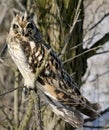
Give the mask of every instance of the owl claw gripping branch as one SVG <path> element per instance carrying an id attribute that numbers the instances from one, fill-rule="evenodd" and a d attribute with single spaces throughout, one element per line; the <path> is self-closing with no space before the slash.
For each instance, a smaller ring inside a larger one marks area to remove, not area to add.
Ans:
<path id="1" fill-rule="evenodd" d="M 76 128 L 82 126 L 84 121 L 83 122 L 83 118 L 81 114 L 82 113 L 88 116 L 93 119 L 98 117 L 97 109 L 98 110 L 99 109 L 99 105 L 98 104 L 89 102 L 79 91 L 77 87 L 77 85 L 71 77 L 64 69 L 62 65 L 61 61 L 53 50 L 50 53 L 47 61 L 42 72 L 41 73 L 38 77 L 36 84 L 37 85 L 34 84 L 35 78 L 36 68 L 40 67 L 44 60 L 45 55 L 50 48 L 45 42 L 43 39 L 32 18 L 27 15 L 27 13 L 19 13 L 12 19 L 10 30 L 7 39 L 8 46 L 9 52 L 12 58 L 22 75 L 24 79 L 24 85 L 28 88 L 33 88 L 36 86 L 43 95 L 43 97 L 49 104 L 49 105 L 53 111 L 55 113 L 62 118 L 71 125 Z"/>

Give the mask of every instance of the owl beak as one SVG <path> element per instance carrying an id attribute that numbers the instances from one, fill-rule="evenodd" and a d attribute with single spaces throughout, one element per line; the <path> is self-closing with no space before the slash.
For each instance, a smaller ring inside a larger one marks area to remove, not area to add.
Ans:
<path id="1" fill-rule="evenodd" d="M 23 29 L 21 32 L 21 34 L 24 36 L 28 36 L 27 31 L 26 33 Z"/>
<path id="2" fill-rule="evenodd" d="M 21 33 L 24 37 L 25 35 L 25 33 L 23 29 L 21 32 Z"/>

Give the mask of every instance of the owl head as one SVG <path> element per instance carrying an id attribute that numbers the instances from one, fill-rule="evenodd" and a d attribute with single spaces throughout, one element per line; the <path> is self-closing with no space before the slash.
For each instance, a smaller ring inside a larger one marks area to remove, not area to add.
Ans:
<path id="1" fill-rule="evenodd" d="M 38 30 L 32 18 L 33 17 L 29 17 L 31 16 L 26 13 L 28 12 L 22 13 L 20 12 L 17 14 L 16 15 L 13 19 L 11 23 L 10 31 L 13 35 L 17 35 L 17 34 L 25 36 L 25 37 L 32 36 L 35 34 L 36 34 L 36 33 Z"/>

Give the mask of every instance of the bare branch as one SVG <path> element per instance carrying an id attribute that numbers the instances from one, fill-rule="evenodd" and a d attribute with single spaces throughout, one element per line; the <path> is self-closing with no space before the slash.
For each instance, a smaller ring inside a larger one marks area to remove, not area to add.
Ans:
<path id="1" fill-rule="evenodd" d="M 109 14 L 109 12 L 107 13 L 95 24 L 91 27 L 90 26 L 89 31 L 93 29 L 94 28 L 104 20 Z"/>
<path id="2" fill-rule="evenodd" d="M 77 7 L 75 10 L 76 10 L 75 14 L 72 25 L 71 25 L 69 33 L 66 37 L 64 41 L 65 42 L 64 47 L 63 46 L 61 53 L 62 54 L 61 56 L 60 54 L 60 59 L 61 57 L 63 55 L 68 45 L 70 38 L 71 40 L 72 32 L 76 24 L 81 10 L 80 9 L 81 4 L 82 0 L 79 0 Z"/>
<path id="3" fill-rule="evenodd" d="M 107 113 L 108 111 L 109 113 L 109 107 L 107 107 L 107 108 L 99 113 L 100 117 Z M 84 120 L 85 124 L 87 122 L 94 121 L 94 119 L 88 118 Z M 103 127 L 103 126 L 102 125 L 102 127 Z"/>
<path id="4" fill-rule="evenodd" d="M 8 94 L 16 90 L 16 89 L 20 89 L 24 88 L 23 85 L 22 87 L 18 87 L 7 91 L 8 92 L 1 93 L 0 96 L 3 96 Z"/>
<path id="5" fill-rule="evenodd" d="M 11 130 L 13 130 L 13 127 L 11 126 L 13 126 L 11 121 L 8 116 L 8 115 L 4 110 L 3 108 L 2 111 L 6 118 L 6 120 Z"/>
<path id="6" fill-rule="evenodd" d="M 86 127 L 95 129 L 99 128 L 97 129 L 109 129 L 109 126 L 93 126 L 85 125 L 82 127 Z"/>
<path id="7" fill-rule="evenodd" d="M 89 49 L 89 50 L 84 51 L 84 52 L 77 55 L 63 62 L 63 64 L 64 64 L 73 60 L 76 58 L 77 58 L 83 55 L 84 54 L 85 54 L 91 51 L 95 51 L 97 49 L 101 47 L 102 46 L 97 46 L 97 47 Z"/>
<path id="8" fill-rule="evenodd" d="M 108 40 L 109 42 L 109 33 L 106 33 L 103 37 L 93 44 L 94 45 L 90 47 L 92 48 L 96 47 L 100 45 L 104 45 Z"/>

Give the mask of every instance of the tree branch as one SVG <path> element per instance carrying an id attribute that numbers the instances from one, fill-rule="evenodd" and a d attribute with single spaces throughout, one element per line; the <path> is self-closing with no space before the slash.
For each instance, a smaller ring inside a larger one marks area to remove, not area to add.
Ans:
<path id="1" fill-rule="evenodd" d="M 107 107 L 107 108 L 99 113 L 100 116 L 102 116 L 108 112 L 109 112 L 109 107 Z M 94 121 L 94 119 L 88 118 L 84 120 L 85 124 L 87 122 Z M 103 126 L 102 125 L 102 127 L 103 127 Z"/>
<path id="2" fill-rule="evenodd" d="M 107 13 L 95 24 L 91 27 L 90 26 L 89 31 L 93 29 L 94 28 L 104 20 L 102 19 L 105 19 L 109 14 L 109 12 Z"/>
<path id="3" fill-rule="evenodd" d="M 0 96 L 3 96 L 12 92 L 16 90 L 17 89 L 21 89 L 25 87 L 18 87 L 13 89 L 6 91 L 8 92 L 1 93 Z"/>
<path id="4" fill-rule="evenodd" d="M 12 122 L 8 116 L 8 115 L 4 110 L 3 108 L 2 111 L 6 118 L 6 120 L 10 128 L 10 130 L 13 130 L 13 127 Z"/>
<path id="5" fill-rule="evenodd" d="M 79 0 L 77 7 L 75 10 L 75 13 L 73 21 L 71 26 L 69 32 L 64 40 L 64 45 L 61 51 L 61 55 L 58 57 L 62 58 L 62 56 L 65 52 L 69 42 L 72 36 L 72 33 L 75 26 L 78 20 L 80 13 L 81 10 L 80 9 L 81 4 L 82 0 Z"/>
<path id="6" fill-rule="evenodd" d="M 73 60 L 76 58 L 77 58 L 85 54 L 90 52 L 91 55 L 94 55 L 96 53 L 96 49 L 98 49 L 102 46 L 99 46 L 92 48 L 83 52 L 84 53 L 81 53 L 73 57 L 68 59 L 69 60 L 64 61 L 63 64 L 64 64 Z M 93 52 L 93 53 L 92 54 L 92 52 Z"/>
<path id="7" fill-rule="evenodd" d="M 109 129 L 109 126 L 94 126 L 84 125 L 84 127 L 96 129 L 98 128 L 99 129 Z"/>
<path id="8" fill-rule="evenodd" d="M 18 93 L 18 89 L 16 89 L 14 92 L 14 118 L 15 128 L 18 128 L 19 119 L 18 112 L 18 100 L 19 100 L 18 96 L 19 98 Z M 17 69 L 15 72 L 15 88 L 17 88 L 18 88 L 19 84 L 19 71 Z"/>
<path id="9" fill-rule="evenodd" d="M 103 37 L 93 44 L 94 45 L 90 47 L 92 48 L 96 47 L 100 45 L 104 45 L 108 40 L 109 42 L 109 33 L 106 33 Z"/>
<path id="10" fill-rule="evenodd" d="M 32 116 L 33 109 L 34 103 L 32 96 L 31 94 L 30 97 L 27 107 L 26 112 L 26 113 L 21 123 L 20 124 L 19 128 L 17 129 L 20 130 L 27 130 L 28 124 Z"/>

